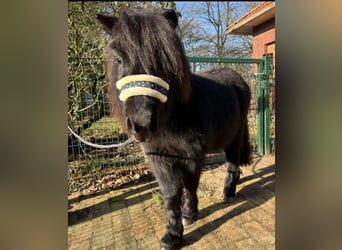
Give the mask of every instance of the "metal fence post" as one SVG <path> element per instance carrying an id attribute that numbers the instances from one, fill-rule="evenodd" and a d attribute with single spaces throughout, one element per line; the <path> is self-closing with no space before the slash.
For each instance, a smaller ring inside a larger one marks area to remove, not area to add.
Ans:
<path id="1" fill-rule="evenodd" d="M 264 152 L 266 155 L 270 154 L 271 147 L 270 138 L 270 112 L 269 105 L 270 85 L 270 80 L 269 82 L 270 76 L 270 67 L 271 59 L 270 55 L 264 55 L 263 58 L 264 62 L 263 73 L 263 83 L 264 89 L 263 87 L 264 97 Z"/>
<path id="2" fill-rule="evenodd" d="M 264 96 L 262 76 L 263 76 L 263 62 L 259 63 L 258 62 L 257 81 L 257 114 L 258 112 L 257 119 L 258 123 L 257 124 L 257 141 L 258 139 L 257 146 L 258 146 L 257 150 L 259 154 L 263 155 L 265 154 L 264 141 Z"/>

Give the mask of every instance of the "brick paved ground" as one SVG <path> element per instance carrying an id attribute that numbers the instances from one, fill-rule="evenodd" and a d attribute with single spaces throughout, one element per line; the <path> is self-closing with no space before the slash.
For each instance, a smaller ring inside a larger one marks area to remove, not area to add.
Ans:
<path id="1" fill-rule="evenodd" d="M 183 249 L 203 249 L 207 250 L 216 249 L 275 249 L 275 194 L 274 190 L 275 174 L 275 157 L 271 156 L 257 159 L 253 165 L 243 168 L 243 174 L 237 188 L 238 194 L 235 201 L 229 205 L 222 202 L 223 181 L 225 176 L 226 165 L 210 168 L 203 172 L 198 190 L 199 206 L 198 220 L 192 225 L 185 227 Z M 91 196 L 69 196 L 69 216 L 68 239 L 69 249 L 114 249 L 118 250 L 125 249 L 129 250 L 140 249 L 159 249 L 159 241 L 165 231 L 165 212 L 152 198 L 152 193 L 159 190 L 156 181 L 141 183 L 125 188 Z"/>

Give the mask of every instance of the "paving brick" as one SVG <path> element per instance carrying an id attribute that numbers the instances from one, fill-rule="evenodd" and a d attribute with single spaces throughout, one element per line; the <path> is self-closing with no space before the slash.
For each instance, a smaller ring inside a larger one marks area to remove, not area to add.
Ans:
<path id="1" fill-rule="evenodd" d="M 275 215 L 274 168 L 270 168 L 274 163 L 274 157 L 269 157 L 262 160 L 254 166 L 244 168 L 241 184 L 237 186 L 238 195 L 232 203 L 228 204 L 222 202 L 223 181 L 226 173 L 226 164 L 203 172 L 198 190 L 199 206 L 199 218 L 194 224 L 184 227 L 184 250 L 201 249 L 205 250 L 214 249 L 241 249 L 245 250 L 252 249 L 275 249 L 275 243 Z M 159 241 L 164 234 L 166 221 L 164 208 L 160 207 L 152 198 L 152 191 L 159 190 L 155 181 L 148 183 L 144 183 L 84 199 L 77 202 L 77 196 L 68 196 L 72 201 L 69 211 L 76 211 L 87 208 L 88 214 L 68 227 L 68 245 L 70 250 L 99 249 L 113 249 L 117 250 L 126 249 L 132 250 L 139 249 L 159 249 Z"/>
<path id="2" fill-rule="evenodd" d="M 234 222 L 229 222 L 224 227 L 220 228 L 220 232 L 228 239 L 231 241 L 235 242 L 236 241 L 240 241 L 248 238 L 249 236 L 247 232 L 237 224 L 233 223 Z"/>
<path id="3" fill-rule="evenodd" d="M 251 238 L 249 238 L 247 239 L 235 242 L 236 245 L 238 249 L 245 250 L 258 250 L 265 249 L 264 246 L 260 246 L 256 240 Z"/>
<path id="4" fill-rule="evenodd" d="M 275 216 L 266 212 L 263 208 L 258 208 L 254 210 L 253 215 L 254 219 L 260 223 L 263 227 L 267 228 L 270 232 L 274 232 L 275 230 Z"/>

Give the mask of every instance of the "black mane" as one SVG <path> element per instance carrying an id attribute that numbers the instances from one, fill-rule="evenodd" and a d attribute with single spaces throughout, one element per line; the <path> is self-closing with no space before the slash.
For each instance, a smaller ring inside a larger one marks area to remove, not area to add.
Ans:
<path id="1" fill-rule="evenodd" d="M 148 10 L 142 10 L 138 13 L 127 10 L 122 13 L 113 27 L 112 38 L 107 49 L 107 52 L 114 48 L 118 50 L 128 60 L 131 67 L 130 72 L 126 72 L 127 76 L 132 72 L 140 72 L 161 77 L 167 82 L 172 83 L 180 89 L 174 91 L 181 95 L 182 100 L 186 102 L 190 98 L 191 92 L 190 86 L 191 74 L 187 60 L 180 40 L 173 25 L 162 15 L 158 15 Z"/>

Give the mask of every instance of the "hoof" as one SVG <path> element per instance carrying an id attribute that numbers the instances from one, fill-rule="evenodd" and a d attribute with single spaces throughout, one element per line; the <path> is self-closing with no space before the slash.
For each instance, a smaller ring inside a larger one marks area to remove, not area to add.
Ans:
<path id="1" fill-rule="evenodd" d="M 234 201 L 235 199 L 235 197 L 233 196 L 225 196 L 224 199 L 225 204 L 226 203 L 230 203 Z"/>
<path id="2" fill-rule="evenodd" d="M 195 219 L 185 218 L 183 216 L 182 221 L 183 226 L 185 226 L 193 224 L 195 221 Z"/>
<path id="3" fill-rule="evenodd" d="M 161 240 L 160 246 L 160 250 L 179 250 L 182 242 L 182 238 L 177 236 L 172 235 L 168 233 L 166 233 Z"/>

